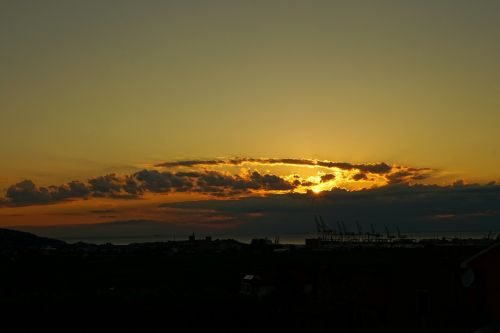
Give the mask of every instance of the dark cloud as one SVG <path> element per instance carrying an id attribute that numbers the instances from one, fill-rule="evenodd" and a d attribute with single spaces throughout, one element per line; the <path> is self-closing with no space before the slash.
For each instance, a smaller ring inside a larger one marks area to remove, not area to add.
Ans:
<path id="1" fill-rule="evenodd" d="M 75 198 L 85 198 L 91 193 L 87 185 L 79 181 L 72 181 L 72 182 L 58 186 L 50 186 L 49 188 L 52 201 L 53 200 L 61 200 Z"/>
<path id="2" fill-rule="evenodd" d="M 361 173 L 358 173 L 352 176 L 352 179 L 356 181 L 364 180 L 368 179 L 367 175 L 363 173 L 359 172 Z"/>
<path id="3" fill-rule="evenodd" d="M 87 185 L 78 181 L 73 181 L 59 186 L 39 187 L 34 184 L 31 180 L 24 180 L 7 188 L 6 198 L 5 202 L 17 205 L 36 204 L 41 204 L 64 200 L 66 199 L 83 198 L 87 198 L 91 193 L 91 191 Z"/>
<path id="4" fill-rule="evenodd" d="M 202 173 L 196 172 L 177 172 L 175 175 L 179 177 L 200 178 L 199 177 L 203 176 L 202 175 Z"/>
<path id="5" fill-rule="evenodd" d="M 354 164 L 342 162 L 320 161 L 305 159 L 300 159 L 284 158 L 280 159 L 276 158 L 232 158 L 234 159 L 222 160 L 191 160 L 172 162 L 167 162 L 155 165 L 158 167 L 191 167 L 217 165 L 240 165 L 244 163 L 273 164 L 303 165 L 306 166 L 316 166 L 328 168 L 337 168 L 345 170 L 351 170 L 356 169 L 365 172 L 380 174 L 384 174 L 391 171 L 392 167 L 385 163 L 371 164 Z"/>
<path id="6" fill-rule="evenodd" d="M 384 174 L 390 172 L 393 168 L 385 163 L 380 163 L 378 164 L 367 164 L 363 165 L 359 164 L 354 165 L 354 168 L 359 170 L 363 172 L 367 172 L 377 174 Z"/>
<path id="7" fill-rule="evenodd" d="M 6 198 L 2 204 L 29 205 L 52 203 L 79 198 L 83 199 L 91 197 L 105 197 L 121 199 L 129 199 L 138 198 L 146 192 L 153 193 L 187 192 L 187 191 L 222 196 L 232 196 L 251 193 L 253 191 L 279 191 L 292 190 L 297 186 L 278 176 L 269 174 L 262 174 L 254 172 L 247 176 L 234 175 L 217 171 L 193 172 L 182 172 L 174 173 L 155 170 L 143 170 L 130 175 L 124 175 L 110 174 L 89 179 L 87 183 L 73 181 L 59 186 L 37 187 L 31 180 L 25 180 L 8 188 Z"/>
<path id="8" fill-rule="evenodd" d="M 51 202 L 52 198 L 51 194 L 47 188 L 43 187 L 38 187 L 30 180 L 24 180 L 7 188 L 6 197 L 11 202 L 15 204 L 32 203 L 44 203 Z"/>
<path id="9" fill-rule="evenodd" d="M 500 230 L 500 185 L 464 185 L 458 186 L 412 185 L 402 183 L 358 191 L 348 191 L 339 189 L 323 192 L 319 195 L 293 193 L 260 197 L 247 197 L 236 200 L 217 200 L 171 203 L 164 204 L 163 207 L 175 208 L 191 212 L 209 210 L 232 218 L 240 222 L 234 232 L 245 233 L 301 233 L 314 232 L 313 216 L 320 213 L 333 228 L 337 221 L 343 221 L 354 230 L 356 221 L 369 230 L 371 223 L 381 232 L 386 225 L 393 230 L 398 227 L 405 231 L 439 230 L 443 231 L 462 230 L 476 231 L 487 230 Z M 249 218 L 249 216 L 260 216 L 257 218 Z"/>
<path id="10" fill-rule="evenodd" d="M 25 180 L 9 187 L 7 190 L 5 204 L 10 205 L 30 205 L 54 203 L 74 199 L 85 199 L 93 197 L 130 198 L 137 197 L 136 183 L 128 176 L 121 177 L 114 174 L 109 175 L 103 176 L 90 179 L 85 183 L 78 181 L 73 181 L 59 186 L 39 187 L 34 184 L 31 180 Z"/>
<path id="11" fill-rule="evenodd" d="M 220 160 L 185 160 L 183 161 L 167 162 L 156 165 L 156 166 L 167 167 L 179 167 L 177 166 L 192 167 L 202 165 L 215 165 L 224 164 L 224 162 Z"/>
<path id="12" fill-rule="evenodd" d="M 376 174 L 384 174 L 390 172 L 393 168 L 385 163 L 371 164 L 354 164 L 342 162 L 338 162 L 318 161 L 317 165 L 329 168 L 338 168 L 344 170 L 351 170 L 355 169 L 364 172 L 368 172 Z"/>
<path id="13" fill-rule="evenodd" d="M 389 184 L 395 184 L 400 183 L 407 182 L 408 178 L 412 176 L 412 173 L 408 171 L 399 171 L 392 174 L 386 176 L 386 180 L 387 179 Z"/>
<path id="14" fill-rule="evenodd" d="M 225 187 L 229 187 L 233 186 L 234 181 L 240 178 L 218 172 L 211 171 L 203 174 L 198 177 L 197 185 L 202 188 Z"/>
<path id="15" fill-rule="evenodd" d="M 95 178 L 89 179 L 90 188 L 94 196 L 114 196 L 118 195 L 122 192 L 123 184 L 123 179 L 114 174 L 108 174 L 110 175 L 100 176 Z"/>
<path id="16" fill-rule="evenodd" d="M 87 196 L 90 192 L 90 191 L 87 186 L 83 183 L 79 181 L 73 181 L 67 184 L 69 188 L 72 197 L 82 197 Z"/>
<path id="17" fill-rule="evenodd" d="M 403 169 L 399 171 L 398 171 L 385 175 L 386 180 L 387 179 L 388 184 L 408 183 L 413 181 L 422 180 L 426 179 L 431 175 L 427 173 L 422 173 L 422 170 L 418 169 Z"/>
<path id="18" fill-rule="evenodd" d="M 133 175 L 140 184 L 140 188 L 146 191 L 160 193 L 165 193 L 173 190 L 178 191 L 188 191 L 206 193 L 245 193 L 254 190 L 289 190 L 294 188 L 294 186 L 279 176 L 266 174 L 263 175 L 257 172 L 253 172 L 247 177 L 239 176 L 217 171 L 193 172 L 180 172 L 176 173 L 164 172 L 160 172 L 156 170 L 144 170 Z"/>
<path id="19" fill-rule="evenodd" d="M 300 176 L 295 175 L 291 181 L 277 175 L 254 171 L 247 175 L 236 175 L 221 171 L 208 170 L 203 168 L 192 170 L 174 172 L 170 169 L 154 170 L 143 170 L 127 175 L 109 174 L 89 179 L 85 182 L 81 181 L 74 181 L 61 185 L 45 187 L 39 187 L 30 180 L 25 180 L 9 187 L 4 198 L 0 199 L 0 205 L 20 205 L 43 204 L 75 199 L 84 199 L 94 197 L 104 197 L 122 199 L 132 199 L 141 197 L 145 193 L 193 192 L 208 194 L 222 197 L 227 196 L 235 196 L 255 192 L 292 191 L 296 188 L 318 185 L 309 181 L 302 181 Z M 244 163 L 256 163 L 266 165 L 278 164 L 312 166 L 327 168 L 337 168 L 348 171 L 343 177 L 350 177 L 354 181 L 373 179 L 375 174 L 384 177 L 389 184 L 410 183 L 425 179 L 430 175 L 431 169 L 420 169 L 397 166 L 390 166 L 386 163 L 370 164 L 355 164 L 340 162 L 322 161 L 306 159 L 279 158 L 234 158 L 226 160 L 190 160 L 164 163 L 159 165 L 166 168 L 179 167 L 186 167 L 193 168 L 212 165 L 240 165 Z M 321 176 L 321 182 L 325 182 L 335 179 L 333 172 Z"/>
<path id="20" fill-rule="evenodd" d="M 197 175 L 197 187 L 193 190 L 205 193 L 226 193 L 230 195 L 245 193 L 257 190 L 277 191 L 286 190 L 291 190 L 297 186 L 276 175 L 265 174 L 263 175 L 256 171 L 251 173 L 247 178 L 237 175 L 231 175 L 213 171 L 208 172 Z"/>
<path id="21" fill-rule="evenodd" d="M 142 193 L 142 189 L 140 188 L 135 180 L 129 177 L 127 177 L 123 186 L 123 190 L 127 193 L 132 197 L 136 197 L 138 196 Z"/>
<path id="22" fill-rule="evenodd" d="M 261 189 L 272 190 L 290 190 L 294 188 L 294 186 L 279 176 L 267 174 L 263 175 L 257 172 L 253 172 L 250 177 L 251 180 L 259 185 Z"/>
<path id="23" fill-rule="evenodd" d="M 301 165 L 306 165 L 313 166 L 317 164 L 314 160 L 304 159 L 295 159 L 291 158 L 277 159 L 267 158 L 269 159 L 262 158 L 264 159 L 248 159 L 249 162 L 253 162 L 265 164 L 280 164 Z"/>
<path id="24" fill-rule="evenodd" d="M 165 172 L 161 173 L 155 170 L 143 170 L 134 174 L 134 177 L 140 184 L 136 186 L 143 191 L 147 191 L 155 193 L 167 193 L 173 188 L 172 179 L 174 176 L 170 173 Z"/>
<path id="25" fill-rule="evenodd" d="M 91 210 L 88 212 L 95 214 L 106 214 L 118 212 L 114 209 L 101 209 L 99 210 Z"/>
<path id="26" fill-rule="evenodd" d="M 333 174 L 325 174 L 320 177 L 322 183 L 325 182 L 327 182 L 335 179 L 335 175 Z"/>

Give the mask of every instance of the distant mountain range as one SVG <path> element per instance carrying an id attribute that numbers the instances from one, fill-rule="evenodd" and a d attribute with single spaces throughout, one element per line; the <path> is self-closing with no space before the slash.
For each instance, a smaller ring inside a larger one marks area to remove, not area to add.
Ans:
<path id="1" fill-rule="evenodd" d="M 36 236 L 36 235 L 26 232 L 19 231 L 7 229 L 0 229 L 0 249 L 5 248 L 31 248 L 54 247 L 56 248 L 67 245 L 64 241 L 48 238 Z"/>

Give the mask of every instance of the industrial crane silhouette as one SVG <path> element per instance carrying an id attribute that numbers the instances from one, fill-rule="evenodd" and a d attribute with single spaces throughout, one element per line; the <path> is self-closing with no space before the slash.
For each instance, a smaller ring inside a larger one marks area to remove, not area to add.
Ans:
<path id="1" fill-rule="evenodd" d="M 355 224 L 357 232 L 350 232 L 343 221 L 336 221 L 336 229 L 329 226 L 324 220 L 322 216 L 318 214 L 319 215 L 314 215 L 314 219 L 319 239 L 323 241 L 332 242 L 342 242 L 346 241 L 353 242 L 392 242 L 396 240 L 403 240 L 408 236 L 401 234 L 399 227 L 396 227 L 396 233 L 394 234 L 390 232 L 389 228 L 385 225 L 385 235 L 382 234 L 376 231 L 373 224 L 370 224 L 370 231 L 364 232 L 361 224 L 355 220 Z"/>

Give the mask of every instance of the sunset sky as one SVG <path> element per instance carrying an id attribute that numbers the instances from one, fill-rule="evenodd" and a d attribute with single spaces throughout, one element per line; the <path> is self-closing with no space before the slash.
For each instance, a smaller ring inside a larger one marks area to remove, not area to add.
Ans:
<path id="1" fill-rule="evenodd" d="M 240 228 L 242 233 L 306 231 L 313 227 L 312 216 L 320 213 L 332 218 L 405 225 L 412 229 L 500 229 L 500 177 L 500 1 L 428 1 L 194 1 L 16 1 L 0 0 L 0 227 L 82 225 L 97 223 L 165 223 L 182 231 Z"/>

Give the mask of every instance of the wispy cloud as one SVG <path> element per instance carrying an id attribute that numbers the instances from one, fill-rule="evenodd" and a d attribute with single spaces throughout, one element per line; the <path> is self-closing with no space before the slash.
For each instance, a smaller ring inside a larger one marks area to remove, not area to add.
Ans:
<path id="1" fill-rule="evenodd" d="M 173 167 L 191 167 L 202 166 L 225 165 L 239 165 L 248 164 L 271 165 L 279 164 L 284 165 L 314 166 L 318 167 L 342 169 L 343 170 L 351 170 L 355 169 L 360 171 L 381 174 L 385 174 L 391 171 L 392 167 L 385 163 L 365 164 L 355 164 L 343 162 L 336 162 L 320 160 L 284 158 L 230 158 L 232 159 L 220 160 L 195 160 L 173 161 L 161 163 L 156 165 L 158 167 L 172 168 Z"/>

